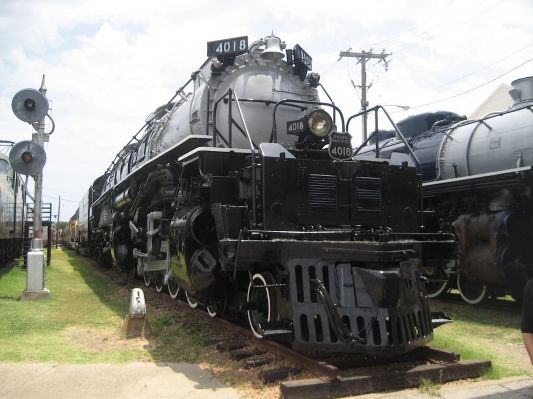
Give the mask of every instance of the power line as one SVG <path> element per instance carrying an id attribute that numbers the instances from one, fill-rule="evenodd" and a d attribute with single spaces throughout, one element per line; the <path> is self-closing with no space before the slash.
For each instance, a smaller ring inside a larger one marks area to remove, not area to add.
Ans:
<path id="1" fill-rule="evenodd" d="M 402 35 L 405 40 L 410 39 L 421 38 L 415 45 L 408 45 L 394 49 L 394 53 L 397 54 L 405 50 L 443 35 L 444 34 L 457 29 L 467 24 L 471 23 L 473 19 L 477 18 L 503 3 L 503 0 L 498 0 L 481 11 L 470 15 L 466 15 L 462 13 L 463 17 L 464 17 L 462 21 L 453 25 L 449 25 L 446 28 L 446 24 L 435 24 L 429 28 L 416 33 L 411 33 L 409 32 Z M 394 35 L 386 39 L 381 40 L 371 45 L 372 47 L 385 42 L 394 42 Z M 467 11 L 473 10 L 485 1 L 481 1 L 470 8 Z M 425 39 L 421 37 L 429 34 L 436 30 L 438 31 Z M 445 28 L 439 32 L 438 30 L 441 27 Z M 424 22 L 421 26 L 425 26 Z M 398 38 L 398 40 L 402 40 L 402 38 Z"/>
<path id="2" fill-rule="evenodd" d="M 387 37 L 384 39 L 379 40 L 369 47 L 375 47 L 375 45 L 386 42 L 394 42 L 394 38 L 397 37 L 399 41 L 403 37 L 407 38 L 407 35 L 411 35 L 412 38 L 416 38 L 442 27 L 445 29 L 433 35 L 433 39 L 441 35 L 464 25 L 479 17 L 503 3 L 503 0 L 497 0 L 485 8 L 467 15 L 464 13 L 476 10 L 486 2 L 482 0 L 477 2 L 464 10 L 464 6 L 461 6 L 463 11 L 460 14 L 465 18 L 461 23 L 447 27 L 446 29 L 446 24 L 437 24 L 433 23 L 431 27 L 413 34 L 414 33 L 407 32 L 400 37 L 397 35 Z M 418 27 L 423 27 L 429 23 L 434 18 L 433 15 L 439 15 L 442 13 L 438 12 L 433 13 L 427 17 L 423 15 L 416 19 L 424 21 Z M 401 51 L 411 48 L 420 43 L 426 42 L 430 39 L 421 39 L 417 44 L 408 46 L 400 47 L 394 50 L 395 54 Z M 340 58 L 336 62 L 332 62 L 325 66 L 322 72 L 324 75 L 331 71 Z M 342 79 L 342 75 L 337 75 L 337 77 L 332 80 L 328 81 L 328 85 L 335 85 Z M 347 51 L 351 50 L 351 46 L 345 46 L 348 50 Z"/>
<path id="3" fill-rule="evenodd" d="M 469 89 L 465 91 L 449 97 L 428 103 L 411 107 L 410 109 L 416 109 L 430 105 L 432 105 L 452 99 L 456 98 L 465 94 L 467 94 L 487 85 L 508 74 L 528 63 L 533 61 L 533 58 L 530 58 L 519 65 L 492 79 L 488 81 L 473 88 Z"/>
<path id="4" fill-rule="evenodd" d="M 471 23 L 473 18 L 476 18 L 484 14 L 494 8 L 500 5 L 504 1 L 502 0 L 496 2 L 480 12 L 476 13 L 472 16 L 467 16 L 463 22 L 453 25 L 449 26 L 448 28 L 436 33 L 432 35 L 432 37 L 427 39 L 423 39 L 422 42 L 428 41 L 429 39 L 433 39 L 440 36 L 445 33 L 455 30 L 463 26 L 468 23 Z M 424 31 L 414 35 L 414 37 L 420 37 L 429 33 L 435 30 L 434 27 L 431 28 Z M 394 51 L 397 53 L 412 46 L 407 46 Z"/>
<path id="5" fill-rule="evenodd" d="M 442 84 L 432 87 L 425 89 L 421 91 L 409 94 L 402 96 L 402 101 L 408 98 L 432 91 L 433 90 L 448 86 L 453 83 L 457 82 L 463 79 L 497 64 L 508 59 L 512 56 L 532 46 L 533 46 L 533 41 L 527 45 L 506 55 L 506 56 L 492 63 L 485 65 L 478 69 Z"/>
<path id="6" fill-rule="evenodd" d="M 78 203 L 81 201 L 77 200 L 72 200 L 64 198 L 62 198 L 61 201 L 65 201 L 69 202 Z M 58 197 L 54 196 L 43 195 L 43 197 L 47 197 L 46 198 L 58 200 Z M 59 197 L 60 199 L 60 196 Z"/>
<path id="7" fill-rule="evenodd" d="M 410 34 L 412 38 L 416 38 L 436 30 L 440 27 L 444 27 L 444 30 L 435 33 L 432 37 L 433 39 L 443 34 L 461 27 L 484 14 L 503 3 L 503 0 L 497 0 L 485 8 L 480 11 L 478 11 L 466 16 L 464 20 L 460 23 L 450 26 L 446 29 L 446 24 L 434 24 L 429 28 L 413 34 L 409 33 L 403 35 L 405 37 Z M 413 45 L 401 47 L 394 51 L 396 54 L 401 51 L 408 49 L 425 42 L 429 41 L 429 39 L 421 39 L 420 41 Z M 468 12 L 475 10 L 485 3 L 485 1 L 479 1 L 466 10 Z M 390 36 L 386 38 L 375 42 L 375 44 L 394 41 L 394 36 Z M 336 78 L 328 82 L 331 85 L 336 85 L 338 81 L 343 77 L 339 74 Z M 427 25 L 428 21 L 432 19 L 432 15 L 427 18 L 421 18 L 427 21 L 419 25 L 422 27 Z M 332 63 L 325 69 L 324 74 L 330 71 L 336 63 Z M 489 66 L 498 63 L 496 62 L 481 69 L 480 70 L 484 69 Z M 348 47 L 348 52 L 352 48 L 347 46 L 344 48 Z M 455 80 L 459 80 L 464 77 L 460 77 Z M 514 52 L 508 56 L 515 54 Z M 369 47 L 375 47 L 373 45 Z M 522 49 L 516 51 L 521 51 Z M 337 62 L 341 59 L 339 58 Z"/>

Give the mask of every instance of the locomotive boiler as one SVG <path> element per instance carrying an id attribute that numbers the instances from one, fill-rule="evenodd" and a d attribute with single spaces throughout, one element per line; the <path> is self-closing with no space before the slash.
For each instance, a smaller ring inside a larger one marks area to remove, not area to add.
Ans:
<path id="1" fill-rule="evenodd" d="M 464 300 L 472 304 L 479 303 L 489 295 L 495 297 L 509 294 L 519 300 L 525 281 L 533 276 L 533 255 L 531 244 L 533 223 L 531 203 L 533 152 L 533 77 L 514 80 L 510 94 L 515 104 L 508 110 L 489 114 L 478 120 L 466 120 L 451 112 L 428 113 L 414 116 L 398 123 L 404 134 L 410 137 L 409 145 L 422 163 L 426 208 L 435 211 L 434 225 L 429 228 L 455 232 L 460 244 L 457 262 L 425 269 L 432 281 L 428 286 L 430 296 L 436 296 L 446 291 L 450 283 L 455 284 Z M 378 144 L 367 145 L 358 153 L 383 158 L 391 158 L 391 154 L 406 153 L 406 147 L 395 137 L 380 139 L 378 134 Z"/>
<path id="2" fill-rule="evenodd" d="M 312 71 L 312 58 L 299 44 L 290 49 L 273 34 L 248 45 L 247 36 L 208 42 L 208 59 L 171 99 L 148 116 L 145 124 L 120 151 L 104 174 L 95 180 L 79 207 L 80 226 L 87 220 L 87 236 L 78 244 L 103 262 L 113 263 L 162 290 L 165 285 L 173 299 L 182 293 L 192 308 L 203 304 L 210 315 L 244 315 L 255 337 L 285 341 L 301 352 L 347 352 L 375 355 L 402 354 L 431 340 L 433 325 L 418 264 L 452 258 L 456 242 L 450 234 L 420 234 L 419 181 L 415 168 L 379 160 L 353 160 L 349 136 L 345 133 L 343 113 L 332 103 L 319 101 L 320 76 Z"/>

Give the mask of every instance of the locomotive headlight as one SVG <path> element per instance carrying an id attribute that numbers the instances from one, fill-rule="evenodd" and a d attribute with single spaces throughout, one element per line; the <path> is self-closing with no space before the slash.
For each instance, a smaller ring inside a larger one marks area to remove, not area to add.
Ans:
<path id="1" fill-rule="evenodd" d="M 333 126 L 332 120 L 329 114 L 323 110 L 315 110 L 309 114 L 308 119 L 308 127 L 312 134 L 320 138 L 326 137 L 331 131 Z"/>

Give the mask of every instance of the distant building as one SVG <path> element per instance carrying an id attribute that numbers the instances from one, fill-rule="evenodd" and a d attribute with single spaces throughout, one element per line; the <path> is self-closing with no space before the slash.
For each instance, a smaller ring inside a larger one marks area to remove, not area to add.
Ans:
<path id="1" fill-rule="evenodd" d="M 506 110 L 513 105 L 513 101 L 509 93 L 512 88 L 510 85 L 501 83 L 489 96 L 485 101 L 481 103 L 478 107 L 469 117 L 469 119 L 478 119 L 483 117 L 490 113 L 495 112 L 500 112 Z"/>

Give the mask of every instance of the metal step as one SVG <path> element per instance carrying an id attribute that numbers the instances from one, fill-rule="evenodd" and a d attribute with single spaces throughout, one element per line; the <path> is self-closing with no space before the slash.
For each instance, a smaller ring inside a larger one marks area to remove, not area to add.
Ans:
<path id="1" fill-rule="evenodd" d="M 437 311 L 439 312 L 431 312 L 431 320 L 432 328 L 434 329 L 442 325 L 450 323 L 453 323 L 453 319 L 452 319 L 442 311 Z"/>
<path id="2" fill-rule="evenodd" d="M 259 327 L 264 337 L 272 340 L 279 341 L 283 341 L 288 340 L 293 338 L 293 334 L 292 323 L 285 321 L 275 321 L 273 322 L 264 322 L 259 324 Z"/>

